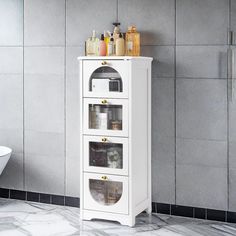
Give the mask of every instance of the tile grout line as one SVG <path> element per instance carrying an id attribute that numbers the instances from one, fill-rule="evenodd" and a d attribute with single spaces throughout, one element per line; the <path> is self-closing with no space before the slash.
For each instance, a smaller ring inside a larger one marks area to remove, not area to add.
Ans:
<path id="1" fill-rule="evenodd" d="M 176 73 L 176 39 L 176 35 L 177 29 L 176 31 L 177 25 L 177 0 L 175 0 L 175 38 L 174 55 L 174 89 L 174 118 L 175 122 L 174 127 L 175 127 L 174 132 L 175 139 L 174 143 L 175 151 L 175 169 L 174 173 L 175 177 L 175 203 L 176 205 L 177 197 L 177 163 L 177 146 L 176 148 L 177 142 L 176 143 L 177 135 L 177 114 L 177 104 L 176 100 L 177 96 L 177 90 L 176 92 L 177 87 Z"/>
<path id="2" fill-rule="evenodd" d="M 230 103 L 229 94 L 229 55 L 227 55 L 227 82 L 226 81 L 227 87 L 227 106 L 227 210 L 229 210 L 229 193 L 230 195 L 229 188 L 229 177 L 230 179 L 229 172 L 229 101 Z M 230 31 L 231 29 L 231 0 L 229 0 L 228 15 L 228 27 Z M 231 42 L 230 42 L 228 38 L 228 52 L 227 54 L 229 53 L 230 45 Z M 227 32 L 228 37 L 229 37 L 229 32 Z M 226 221 L 227 219 L 227 213 L 226 215 Z"/>
<path id="3" fill-rule="evenodd" d="M 173 44 L 141 44 L 141 47 L 175 47 L 175 46 L 178 47 L 223 47 L 227 45 L 225 44 L 175 44 L 177 45 Z M 26 48 L 43 47 L 61 47 L 65 46 L 61 44 L 55 45 L 49 45 L 39 44 L 37 45 L 27 45 L 23 46 Z M 14 47 L 21 47 L 21 45 L 0 45 L 0 48 L 5 47 L 3 48 Z M 84 47 L 84 45 L 83 44 L 79 44 L 73 45 L 74 44 L 70 45 L 67 46 L 71 47 Z"/>
<path id="4" fill-rule="evenodd" d="M 205 80 L 227 80 L 227 77 L 224 78 L 222 77 L 217 78 L 213 77 L 207 77 L 209 78 L 205 77 L 176 77 L 177 80 L 182 79 L 190 79 Z M 172 78 L 170 77 L 161 77 L 164 78 Z M 162 79 L 160 77 L 156 79 Z"/>
<path id="5" fill-rule="evenodd" d="M 24 48 L 25 42 L 25 36 L 24 38 L 25 32 L 25 1 L 23 0 L 23 36 L 22 34 L 23 40 L 23 87 L 22 85 L 23 89 L 23 187 L 24 191 L 26 189 L 25 166 L 25 69 L 24 71 L 25 65 L 25 46 Z"/>
<path id="6" fill-rule="evenodd" d="M 187 140 L 202 141 L 218 142 L 227 142 L 227 140 L 225 139 L 218 139 L 204 138 L 206 139 L 202 138 L 196 138 L 198 137 L 191 138 L 187 137 L 177 136 L 178 139 Z"/>
<path id="7" fill-rule="evenodd" d="M 139 46 L 144 47 L 178 47 L 223 47 L 227 45 L 225 44 L 175 44 L 177 45 L 173 44 L 142 44 Z M 26 48 L 43 47 L 62 47 L 65 46 L 61 44 L 55 45 L 42 45 L 38 44 L 40 45 L 25 45 Z M 68 47 L 84 47 L 84 45 L 82 44 L 69 44 Z M 1 46 L 0 44 L 0 48 L 3 47 L 20 47 L 20 45 L 10 45 Z"/>
<path id="8" fill-rule="evenodd" d="M 66 35 L 67 26 L 66 28 L 67 20 L 67 1 L 65 0 L 65 28 L 64 47 L 64 195 L 66 195 L 66 187 L 67 169 L 67 142 L 66 135 L 67 129 L 66 131 L 67 125 L 66 127 L 67 115 L 67 99 L 66 97 L 67 93 L 66 89 L 67 89 L 66 70 Z M 65 197 L 64 199 L 64 206 L 65 204 Z"/>
<path id="9" fill-rule="evenodd" d="M 119 4 L 119 0 L 116 0 L 116 21 L 119 22 L 119 6 L 118 8 Z"/>
<path id="10" fill-rule="evenodd" d="M 212 77 L 189 77 L 183 76 L 181 77 L 176 77 L 176 80 L 180 80 L 183 79 L 188 80 L 186 79 L 193 80 L 195 79 L 196 80 L 227 80 L 227 77 L 223 78 L 225 77 L 218 77 L 220 78 Z M 158 80 L 171 79 L 175 79 L 175 76 L 154 76 L 156 77 L 152 77 L 152 79 Z"/>

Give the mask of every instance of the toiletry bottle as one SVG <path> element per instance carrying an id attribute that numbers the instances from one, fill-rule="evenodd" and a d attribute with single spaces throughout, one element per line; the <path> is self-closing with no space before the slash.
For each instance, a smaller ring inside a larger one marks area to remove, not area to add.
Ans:
<path id="1" fill-rule="evenodd" d="M 110 108 L 106 107 L 104 109 L 103 107 L 103 112 L 107 114 L 107 128 L 110 129 L 110 122 L 112 119 L 112 110 Z"/>
<path id="2" fill-rule="evenodd" d="M 114 27 L 115 25 L 113 33 L 114 41 L 117 42 L 115 41 L 119 38 L 120 30 L 120 26 L 119 28 L 120 24 L 119 22 L 117 22 L 113 23 Z"/>
<path id="3" fill-rule="evenodd" d="M 94 31 L 94 36 L 93 40 L 94 38 L 93 45 L 95 57 L 96 56 L 100 55 L 99 54 L 99 42 L 100 42 L 99 38 L 96 37 L 96 31 Z"/>
<path id="4" fill-rule="evenodd" d="M 124 56 L 125 54 L 125 42 L 123 37 L 121 33 L 120 32 L 119 37 L 116 41 L 116 46 L 115 48 L 116 52 L 116 56 Z"/>
<path id="5" fill-rule="evenodd" d="M 136 31 L 136 27 L 135 26 L 132 26 L 128 27 L 128 30 L 126 34 L 126 55 L 129 56 L 139 56 L 140 54 L 140 34 Z"/>
<path id="6" fill-rule="evenodd" d="M 88 56 L 93 56 L 93 48 L 92 37 L 89 37 L 86 41 L 86 50 L 84 51 L 86 51 L 85 55 Z"/>
<path id="7" fill-rule="evenodd" d="M 94 105 L 95 117 L 96 117 L 93 128 L 95 129 L 99 129 L 100 123 L 99 115 L 101 111 L 101 109 L 100 105 Z"/>
<path id="8" fill-rule="evenodd" d="M 90 110 L 90 116 L 89 123 L 89 127 L 92 129 L 96 128 L 96 112 L 94 106 L 93 104 Z"/>
<path id="9" fill-rule="evenodd" d="M 104 34 L 101 34 L 101 39 L 99 43 L 99 56 L 106 56 L 106 44 L 104 40 Z"/>
<path id="10" fill-rule="evenodd" d="M 106 44 L 106 56 L 108 52 L 108 44 L 110 40 L 110 32 L 108 31 L 104 31 L 104 41 Z"/>
<path id="11" fill-rule="evenodd" d="M 99 113 L 99 128 L 97 129 L 107 130 L 108 126 L 108 114 L 106 113 Z"/>
<path id="12" fill-rule="evenodd" d="M 98 44 L 99 42 L 99 40 L 100 39 L 96 38 L 96 33 L 94 29 L 93 32 L 92 37 L 88 38 L 86 42 L 86 56 L 94 56 L 98 55 L 98 48 L 99 44 Z"/>
<path id="13" fill-rule="evenodd" d="M 114 39 L 111 35 L 110 42 L 108 44 L 108 54 L 107 52 L 108 56 L 112 56 L 115 55 L 115 50 Z"/>

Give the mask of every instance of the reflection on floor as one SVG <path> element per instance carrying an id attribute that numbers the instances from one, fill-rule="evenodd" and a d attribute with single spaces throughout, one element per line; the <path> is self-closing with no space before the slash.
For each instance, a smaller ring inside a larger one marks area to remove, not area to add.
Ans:
<path id="1" fill-rule="evenodd" d="M 44 236 L 48 235 L 61 236 L 71 235 L 96 236 L 116 236 L 120 235 L 124 236 L 129 235 L 150 236 L 154 235 L 165 236 L 178 236 L 182 235 L 187 236 L 198 236 L 202 235 L 207 236 L 223 236 L 221 235 L 229 236 L 236 235 L 236 224 L 200 220 L 156 214 L 149 216 L 142 214 L 137 218 L 137 223 L 134 228 L 126 227 L 114 222 L 100 221 L 88 221 L 80 222 L 79 217 L 79 209 L 75 208 L 50 205 L 39 203 L 34 203 L 14 200 L 0 199 L 0 236 L 23 236 L 27 235 Z"/>

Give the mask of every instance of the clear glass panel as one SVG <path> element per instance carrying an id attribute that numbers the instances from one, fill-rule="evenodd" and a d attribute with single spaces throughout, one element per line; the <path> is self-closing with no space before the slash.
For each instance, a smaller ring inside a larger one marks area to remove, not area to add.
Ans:
<path id="1" fill-rule="evenodd" d="M 91 180 L 90 178 L 89 183 L 90 192 L 95 201 L 96 201 L 102 205 L 113 205 L 119 201 L 121 197 L 123 190 L 123 186 L 122 182 L 108 181 L 92 179 Z"/>
<path id="2" fill-rule="evenodd" d="M 89 82 L 89 91 L 94 92 L 102 93 L 111 92 L 122 92 L 123 90 L 123 86 L 121 77 L 119 73 L 114 69 L 110 67 L 106 66 L 107 67 L 101 67 L 95 70 L 91 76 Z"/>
<path id="3" fill-rule="evenodd" d="M 122 169 L 123 167 L 123 144 L 109 143 L 93 142 L 89 142 L 89 164 L 90 166 L 101 167 L 113 168 L 118 169 Z"/>
<path id="4" fill-rule="evenodd" d="M 89 128 L 92 129 L 112 130 L 122 130 L 122 105 L 106 105 L 94 104 L 90 104 L 89 107 Z"/>

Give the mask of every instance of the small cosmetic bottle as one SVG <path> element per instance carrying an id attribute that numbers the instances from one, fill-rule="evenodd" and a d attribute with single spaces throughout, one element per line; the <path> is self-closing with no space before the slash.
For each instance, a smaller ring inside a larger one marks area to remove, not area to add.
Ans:
<path id="1" fill-rule="evenodd" d="M 114 38 L 112 37 L 111 36 L 110 41 L 108 44 L 108 50 L 107 55 L 110 56 L 114 56 L 115 54 L 115 49 Z"/>
<path id="2" fill-rule="evenodd" d="M 107 56 L 108 48 L 108 44 L 110 40 L 110 32 L 108 31 L 104 31 L 104 40 L 106 44 L 106 54 Z"/>
<path id="3" fill-rule="evenodd" d="M 104 34 L 101 34 L 101 39 L 99 43 L 99 56 L 106 56 L 106 44 L 104 40 Z"/>
<path id="4" fill-rule="evenodd" d="M 116 52 L 116 56 L 124 56 L 125 54 L 125 42 L 123 37 L 121 33 L 120 32 L 119 37 L 116 41 L 116 45 L 115 48 Z"/>
<path id="5" fill-rule="evenodd" d="M 93 32 L 92 37 L 89 37 L 86 42 L 86 56 L 97 56 L 98 54 L 99 39 L 96 36 L 96 32 L 94 29 Z"/>

